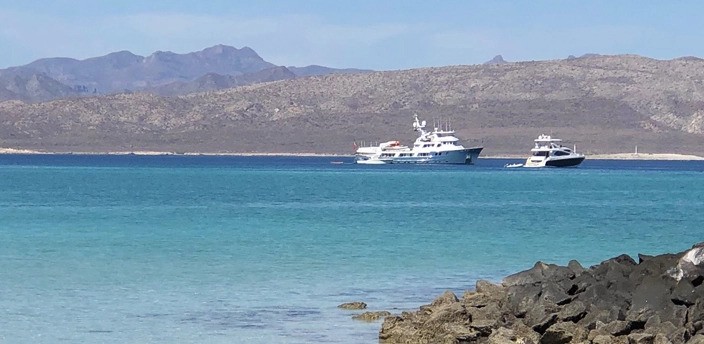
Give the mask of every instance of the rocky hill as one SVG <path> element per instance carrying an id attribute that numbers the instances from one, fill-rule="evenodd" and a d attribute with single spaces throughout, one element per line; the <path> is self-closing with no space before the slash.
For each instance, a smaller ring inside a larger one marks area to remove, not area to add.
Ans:
<path id="1" fill-rule="evenodd" d="M 704 155 L 704 61 L 695 57 L 663 61 L 628 55 L 614 56 L 587 56 L 564 60 L 431 68 L 397 71 L 304 77 L 176 97 L 164 97 L 146 94 L 126 94 L 68 99 L 32 104 L 13 101 L 0 104 L 0 146 L 61 151 L 140 150 L 222 152 L 289 152 L 352 153 L 352 142 L 399 139 L 407 143 L 415 137 L 410 125 L 414 112 L 429 122 L 449 123 L 466 145 L 485 145 L 484 155 L 527 154 L 536 135 L 543 133 L 559 136 L 584 153 L 631 152 L 637 144 L 640 153 L 675 153 Z"/>

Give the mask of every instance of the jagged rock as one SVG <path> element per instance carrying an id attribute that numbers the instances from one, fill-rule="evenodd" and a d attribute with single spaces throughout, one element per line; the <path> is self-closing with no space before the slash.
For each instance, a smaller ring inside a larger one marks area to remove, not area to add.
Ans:
<path id="1" fill-rule="evenodd" d="M 518 317 L 524 317 L 534 306 L 537 303 L 541 289 L 540 286 L 535 285 L 531 285 L 513 286 L 509 287 L 507 293 L 508 305 L 512 312 Z"/>
<path id="2" fill-rule="evenodd" d="M 610 335 L 606 335 L 600 334 L 601 335 L 597 335 L 591 339 L 591 343 L 596 344 L 612 344 L 617 343 L 617 339 L 614 337 Z"/>
<path id="3" fill-rule="evenodd" d="M 532 269 L 509 276 L 502 281 L 502 285 L 508 286 L 532 284 L 549 280 L 554 281 L 561 281 L 565 279 L 573 278 L 575 274 L 571 269 L 553 264 L 546 264 L 542 262 L 537 262 Z"/>
<path id="4" fill-rule="evenodd" d="M 581 275 L 581 274 L 587 270 L 576 260 L 570 260 L 568 263 L 567 267 L 577 276 Z"/>
<path id="5" fill-rule="evenodd" d="M 704 344 L 704 334 L 699 334 L 695 335 L 687 341 L 687 344 Z"/>
<path id="6" fill-rule="evenodd" d="M 365 309 L 367 308 L 367 304 L 363 302 L 347 302 L 349 303 L 345 303 L 338 305 L 338 308 L 350 310 L 358 310 Z"/>
<path id="7" fill-rule="evenodd" d="M 678 281 L 671 293 L 671 298 L 674 303 L 678 305 L 683 305 L 689 307 L 695 304 L 698 299 L 704 298 L 704 288 L 695 288 L 693 284 L 688 280 L 686 279 Z"/>
<path id="8" fill-rule="evenodd" d="M 576 301 L 566 305 L 559 311 L 558 315 L 558 319 L 564 322 L 566 321 L 575 322 L 575 323 L 584 318 L 587 313 L 586 310 L 586 305 L 580 301 Z"/>
<path id="9" fill-rule="evenodd" d="M 671 273 L 672 277 L 679 281 L 684 278 L 693 281 L 697 281 L 698 285 L 702 283 L 701 279 L 704 278 L 704 242 L 696 245 L 690 250 L 685 253 L 679 260 L 675 269 Z"/>
<path id="10" fill-rule="evenodd" d="M 548 302 L 552 304 L 561 305 L 565 304 L 571 301 L 572 297 L 566 293 L 562 287 L 556 283 L 549 281 L 542 284 L 541 287 L 542 288 L 540 297 L 542 302 Z"/>
<path id="11" fill-rule="evenodd" d="M 360 320 L 369 322 L 378 320 L 384 317 L 392 315 L 391 314 L 391 313 L 387 311 L 375 311 L 371 312 L 365 312 L 361 314 L 355 315 L 352 318 L 356 320 Z"/>
<path id="12" fill-rule="evenodd" d="M 490 304 L 486 306 L 480 308 L 474 307 L 466 309 L 471 316 L 473 321 L 490 321 L 495 322 L 500 319 L 503 313 L 499 306 L 496 304 Z"/>
<path id="13" fill-rule="evenodd" d="M 657 334 L 654 341 L 654 344 L 672 344 L 672 342 L 668 339 L 666 335 L 662 334 Z"/>
<path id="14" fill-rule="evenodd" d="M 563 322 L 561 323 L 557 323 L 549 327 L 541 337 L 539 342 L 542 344 L 564 344 L 572 342 L 577 343 L 587 339 L 587 334 L 586 330 L 571 322 Z"/>
<path id="15" fill-rule="evenodd" d="M 607 324 L 603 324 L 597 323 L 596 328 L 597 331 L 601 331 L 608 334 L 615 336 L 620 336 L 629 334 L 632 329 L 632 323 L 628 321 L 623 321 L 617 320 L 611 322 Z"/>
<path id="16" fill-rule="evenodd" d="M 628 343 L 631 344 L 653 344 L 655 339 L 655 335 L 646 333 L 634 333 L 628 335 Z"/>
<path id="17" fill-rule="evenodd" d="M 636 287 L 632 297 L 631 306 L 626 317 L 627 320 L 644 324 L 653 315 L 660 315 L 661 319 L 667 319 L 677 326 L 683 326 L 686 315 L 686 310 L 685 306 L 679 306 L 672 302 L 671 297 L 671 291 L 675 286 L 675 280 L 667 276 L 649 276 L 644 278 L 642 283 Z"/>
<path id="18" fill-rule="evenodd" d="M 497 285 L 485 280 L 478 280 L 476 283 L 475 289 L 477 293 L 479 293 L 491 295 L 495 295 L 500 293 L 505 289 L 501 286 Z"/>
<path id="19" fill-rule="evenodd" d="M 578 324 L 586 328 L 595 329 L 599 322 L 605 324 L 625 318 L 622 313 L 621 308 L 614 306 L 608 309 L 601 309 L 594 307 L 592 304 L 589 309 L 587 314 L 584 318 L 579 321 L 578 320 Z"/>
<path id="20" fill-rule="evenodd" d="M 448 290 L 449 291 L 446 291 L 440 296 L 434 300 L 431 304 L 433 306 L 449 304 L 454 303 L 459 301 L 457 297 L 453 292 Z"/>
<path id="21" fill-rule="evenodd" d="M 492 333 L 488 338 L 487 343 L 490 344 L 499 344 L 516 343 L 520 343 L 525 341 L 519 341 L 519 339 L 516 335 L 512 329 L 501 328 Z M 535 341 L 533 344 L 537 344 Z"/>

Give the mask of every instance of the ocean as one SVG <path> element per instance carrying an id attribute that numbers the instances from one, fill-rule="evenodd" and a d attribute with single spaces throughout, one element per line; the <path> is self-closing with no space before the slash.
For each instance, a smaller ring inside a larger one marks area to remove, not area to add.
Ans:
<path id="1" fill-rule="evenodd" d="M 0 343 L 376 343 L 381 322 L 367 323 L 350 319 L 359 312 L 337 309 L 339 303 L 365 301 L 371 310 L 412 311 L 449 289 L 458 294 L 473 287 L 479 278 L 499 283 L 504 276 L 533 267 L 536 261 L 565 265 L 574 258 L 586 267 L 621 254 L 656 254 L 682 251 L 704 240 L 704 161 L 610 161 L 586 160 L 580 167 L 569 169 L 505 169 L 504 164 L 517 160 L 481 159 L 473 166 L 362 166 L 345 157 L 106 156 L 62 155 L 1 155 L 0 166 Z"/>

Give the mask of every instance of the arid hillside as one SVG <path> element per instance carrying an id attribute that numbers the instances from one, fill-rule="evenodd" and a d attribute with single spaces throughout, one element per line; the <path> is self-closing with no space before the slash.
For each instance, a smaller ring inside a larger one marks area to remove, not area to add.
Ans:
<path id="1" fill-rule="evenodd" d="M 0 146 L 55 151 L 103 151 L 148 150 L 183 152 L 271 152 L 352 153 L 353 142 L 398 139 L 410 144 L 415 136 L 410 123 L 415 112 L 429 123 L 449 123 L 466 145 L 485 145 L 484 155 L 527 154 L 533 139 L 542 133 L 558 136 L 584 153 L 631 152 L 637 144 L 639 152 L 696 154 L 704 156 L 704 60 L 693 58 L 660 61 L 637 56 L 590 56 L 565 60 L 431 68 L 397 71 L 305 77 L 177 97 L 163 97 L 138 93 L 59 100 L 34 104 L 11 101 L 0 103 Z"/>

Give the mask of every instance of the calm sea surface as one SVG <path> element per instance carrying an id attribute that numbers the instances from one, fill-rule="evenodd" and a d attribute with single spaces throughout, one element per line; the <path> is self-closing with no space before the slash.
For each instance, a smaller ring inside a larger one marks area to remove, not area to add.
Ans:
<path id="1" fill-rule="evenodd" d="M 588 266 L 620 254 L 655 254 L 685 250 L 704 238 L 704 162 L 587 161 L 577 169 L 502 169 L 507 160 L 481 159 L 476 166 L 357 166 L 348 158 L 323 157 L 43 156 L 0 155 L 0 343 L 376 343 L 380 323 L 367 324 L 350 319 L 354 313 L 335 308 L 340 302 L 365 301 L 371 310 L 399 311 L 418 308 L 449 288 L 460 295 L 480 278 L 498 282 L 506 275 L 530 268 L 537 260 L 565 265 L 572 258 Z"/>

